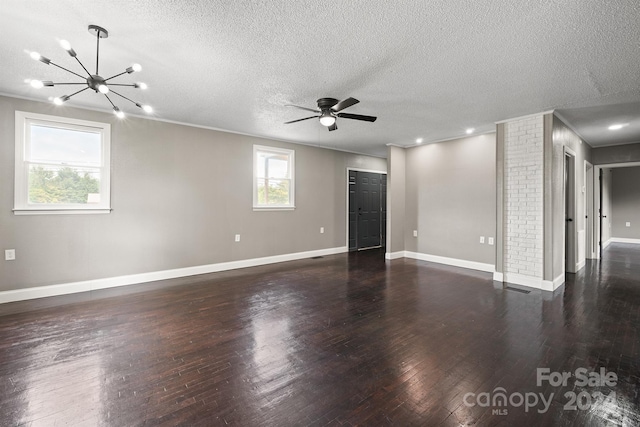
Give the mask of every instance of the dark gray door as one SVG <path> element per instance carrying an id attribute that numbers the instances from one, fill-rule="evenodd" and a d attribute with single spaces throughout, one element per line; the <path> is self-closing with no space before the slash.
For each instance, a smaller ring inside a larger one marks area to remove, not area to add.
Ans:
<path id="1" fill-rule="evenodd" d="M 349 250 L 355 250 L 383 246 L 386 239 L 386 175 L 376 173 L 356 171 L 350 171 L 349 176 Z"/>

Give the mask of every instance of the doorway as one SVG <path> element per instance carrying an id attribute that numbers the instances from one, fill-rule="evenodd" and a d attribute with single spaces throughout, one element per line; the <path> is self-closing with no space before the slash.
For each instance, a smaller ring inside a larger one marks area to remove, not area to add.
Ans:
<path id="1" fill-rule="evenodd" d="M 596 217 L 594 209 L 594 168 L 592 164 L 586 161 L 584 162 L 585 174 L 584 178 L 585 186 L 584 190 L 585 196 L 585 205 L 584 209 L 585 215 L 585 229 L 586 233 L 585 240 L 585 259 L 597 259 L 597 249 L 596 240 L 594 234 L 594 218 Z"/>
<path id="2" fill-rule="evenodd" d="M 576 273 L 577 269 L 576 231 L 575 174 L 575 161 L 576 157 L 575 153 L 565 147 L 564 179 L 565 207 L 565 272 L 570 273 Z"/>
<path id="3" fill-rule="evenodd" d="M 348 249 L 351 251 L 383 247 L 386 246 L 386 215 L 387 177 L 385 173 L 369 171 L 353 170 L 349 169 L 348 174 Z"/>

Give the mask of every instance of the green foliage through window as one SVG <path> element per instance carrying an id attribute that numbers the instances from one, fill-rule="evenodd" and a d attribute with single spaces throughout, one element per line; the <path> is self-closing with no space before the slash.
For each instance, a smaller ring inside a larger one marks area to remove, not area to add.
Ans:
<path id="1" fill-rule="evenodd" d="M 267 180 L 263 179 L 258 179 L 258 203 L 261 205 L 287 205 L 290 203 L 289 194 L 289 180 L 281 180 L 271 179 Z"/>
<path id="2" fill-rule="evenodd" d="M 80 170 L 76 170 L 70 167 L 63 167 L 57 170 L 53 170 L 38 166 L 30 167 L 29 174 L 29 190 L 28 197 L 30 203 L 43 204 L 80 204 L 95 203 L 99 202 L 100 183 L 95 173 Z"/>

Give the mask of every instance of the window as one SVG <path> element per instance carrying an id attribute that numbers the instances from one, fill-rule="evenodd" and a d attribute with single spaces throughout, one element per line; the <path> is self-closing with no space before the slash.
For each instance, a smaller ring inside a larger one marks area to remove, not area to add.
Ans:
<path id="1" fill-rule="evenodd" d="M 108 124 L 16 111 L 15 200 L 14 210 L 15 214 L 36 213 L 108 213 L 110 209 L 110 125 Z"/>
<path id="2" fill-rule="evenodd" d="M 294 209 L 294 151 L 285 149 L 261 146 L 254 145 L 254 173 L 253 196 L 253 206 L 255 210 L 266 209 Z"/>

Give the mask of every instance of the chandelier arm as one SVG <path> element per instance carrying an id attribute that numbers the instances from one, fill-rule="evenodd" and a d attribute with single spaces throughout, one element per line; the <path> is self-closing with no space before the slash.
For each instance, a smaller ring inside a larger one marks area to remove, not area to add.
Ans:
<path id="1" fill-rule="evenodd" d="M 49 84 L 53 86 L 60 85 L 85 85 L 88 83 L 84 82 L 79 83 L 63 82 L 53 82 Z"/>
<path id="2" fill-rule="evenodd" d="M 104 95 L 106 98 L 111 104 L 114 108 L 114 109 L 117 108 L 115 104 L 112 101 L 107 94 L 104 94 Z"/>
<path id="3" fill-rule="evenodd" d="M 66 71 L 79 77 L 83 79 L 83 80 L 86 79 L 85 77 L 68 69 L 63 67 L 59 65 L 54 63 L 55 62 L 50 62 L 50 64 L 55 66 Z"/>
<path id="4" fill-rule="evenodd" d="M 91 74 L 82 63 L 77 57 L 78 56 L 74 56 L 74 57 L 76 60 L 81 66 L 90 77 L 91 75 Z"/>
<path id="5" fill-rule="evenodd" d="M 111 90 L 111 93 L 113 93 L 131 102 L 137 106 L 141 105 L 140 104 L 121 94 L 113 90 Z"/>
<path id="6" fill-rule="evenodd" d="M 111 86 L 115 86 L 132 87 L 136 87 L 136 85 L 134 84 L 117 84 L 111 83 L 109 84 L 110 88 Z"/>
<path id="7" fill-rule="evenodd" d="M 85 88 L 73 93 L 73 94 L 67 96 L 67 100 L 68 99 L 90 88 L 88 86 L 86 87 Z"/>
<path id="8" fill-rule="evenodd" d="M 127 74 L 127 71 L 125 71 L 120 73 L 105 79 L 105 81 L 107 81 L 119 76 L 126 74 Z"/>

